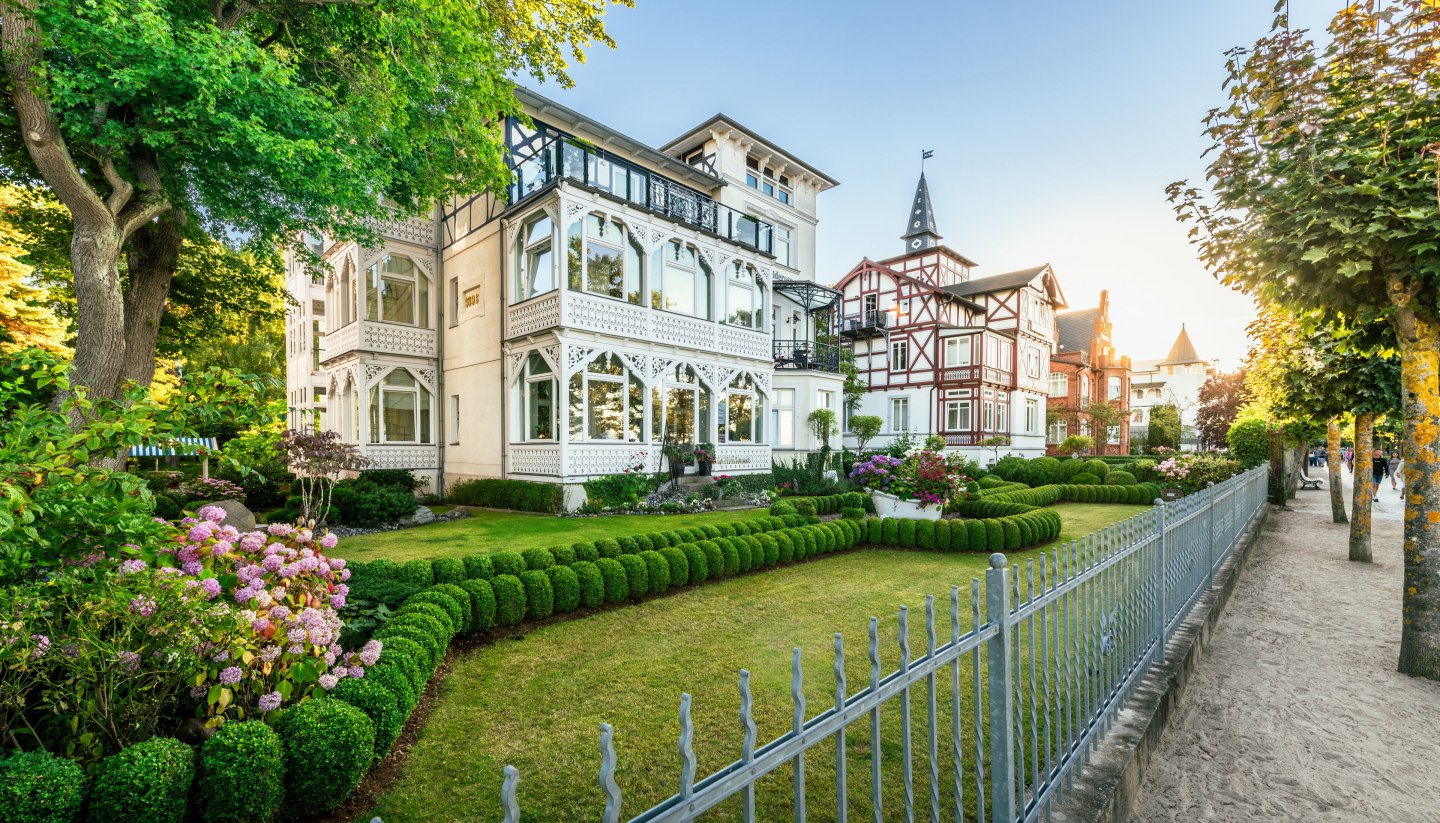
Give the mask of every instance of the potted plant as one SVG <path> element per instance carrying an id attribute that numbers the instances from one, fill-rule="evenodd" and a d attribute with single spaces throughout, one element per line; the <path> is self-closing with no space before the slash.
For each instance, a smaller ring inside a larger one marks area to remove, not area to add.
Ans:
<path id="1" fill-rule="evenodd" d="M 1183 454 L 1177 454 L 1167 458 L 1155 466 L 1154 471 L 1165 480 L 1162 484 L 1162 498 L 1167 501 L 1176 500 L 1184 496 L 1183 486 L 1190 472 L 1193 455 Z"/>
<path id="2" fill-rule="evenodd" d="M 666 461 L 671 479 L 678 479 L 684 472 L 685 467 L 690 461 L 685 449 L 672 442 L 664 445 L 662 449 L 662 453 Z"/>
<path id="3" fill-rule="evenodd" d="M 850 480 L 870 493 L 879 517 L 939 520 L 947 503 L 964 496 L 965 476 L 951 472 L 945 457 L 933 451 L 919 450 L 901 458 L 878 454 L 856 465 L 849 475 Z"/>
<path id="4" fill-rule="evenodd" d="M 694 450 L 694 457 L 698 467 L 698 473 L 702 476 L 710 476 L 716 452 L 714 444 L 708 443 L 701 443 Z"/>

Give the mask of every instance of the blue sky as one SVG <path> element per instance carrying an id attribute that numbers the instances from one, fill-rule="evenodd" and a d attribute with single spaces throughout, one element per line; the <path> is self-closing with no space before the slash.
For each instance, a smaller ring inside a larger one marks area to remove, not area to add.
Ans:
<path id="1" fill-rule="evenodd" d="M 1201 119 L 1222 100 L 1223 50 L 1255 41 L 1270 25 L 1273 0 L 1153 0 L 1149 2 L 846 2 L 638 0 L 635 9 L 612 8 L 606 19 L 617 50 L 593 49 L 586 64 L 572 68 L 576 88 L 539 87 L 542 92 L 655 146 L 722 110 L 841 182 L 821 197 L 817 280 L 834 282 L 864 256 L 878 259 L 902 252 L 899 237 L 918 174 L 920 149 L 936 150 L 925 167 L 943 242 L 980 263 L 978 277 L 1047 262 L 1053 264 L 1071 308 L 1094 306 L 1102 289 L 1109 289 L 1118 348 L 1136 360 L 1163 357 L 1184 321 L 1200 353 L 1231 369 L 1244 355 L 1252 302 L 1218 284 L 1199 264 L 1163 193 L 1169 181 L 1203 177 Z M 1321 27 L 1331 6 L 1310 0 L 1293 4 L 1294 24 Z"/>

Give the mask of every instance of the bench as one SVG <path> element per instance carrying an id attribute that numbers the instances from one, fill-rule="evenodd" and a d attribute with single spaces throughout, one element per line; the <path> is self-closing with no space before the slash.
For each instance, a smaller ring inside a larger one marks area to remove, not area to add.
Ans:
<path id="1" fill-rule="evenodd" d="M 1310 489 L 1319 490 L 1323 481 L 1321 478 L 1314 478 L 1308 477 L 1302 470 L 1299 474 L 1300 482 L 1300 490 Z"/>

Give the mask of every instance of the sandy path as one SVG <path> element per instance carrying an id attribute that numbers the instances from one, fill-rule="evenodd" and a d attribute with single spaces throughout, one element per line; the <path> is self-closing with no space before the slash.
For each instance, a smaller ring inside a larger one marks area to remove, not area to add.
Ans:
<path id="1" fill-rule="evenodd" d="M 1401 539 L 1398 498 L 1386 479 L 1374 519 L 1374 564 L 1367 566 L 1346 561 L 1348 527 L 1330 523 L 1328 492 L 1303 491 L 1291 511 L 1274 513 L 1241 578 L 1177 712 L 1151 760 L 1131 821 L 1363 821 L 1432 823 L 1440 819 L 1440 684 L 1398 674 Z"/>

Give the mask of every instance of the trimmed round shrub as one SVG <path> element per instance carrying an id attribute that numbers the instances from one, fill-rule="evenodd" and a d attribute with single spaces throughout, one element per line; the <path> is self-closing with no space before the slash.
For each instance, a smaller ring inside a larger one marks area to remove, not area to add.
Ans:
<path id="1" fill-rule="evenodd" d="M 818 514 L 818 509 L 815 501 L 810 498 L 800 497 L 791 499 L 791 503 L 794 509 L 794 513 L 804 516 L 812 516 Z"/>
<path id="2" fill-rule="evenodd" d="M 496 599 L 496 610 L 495 621 L 497 626 L 517 626 L 523 619 L 526 613 L 526 589 L 518 576 L 509 574 L 499 574 L 490 582 Z"/>
<path id="3" fill-rule="evenodd" d="M 880 518 L 876 517 L 868 517 L 865 524 L 866 530 L 865 541 L 873 545 L 878 545 L 882 543 L 882 522 Z"/>
<path id="4" fill-rule="evenodd" d="M 969 551 L 984 552 L 992 550 L 987 537 L 989 533 L 985 525 L 986 521 L 980 520 L 968 520 L 966 524 Z M 993 548 L 998 549 L 998 545 Z"/>
<path id="5" fill-rule="evenodd" d="M 79 815 L 84 797 L 85 775 L 74 760 L 56 757 L 45 751 L 13 752 L 7 757 L 0 757 L 0 805 L 7 819 L 19 823 L 71 823 Z M 275 786 L 280 785 L 277 775 Z"/>
<path id="6" fill-rule="evenodd" d="M 593 562 L 585 561 L 577 561 L 570 567 L 576 572 L 580 594 L 580 605 L 586 608 L 597 608 L 605 602 L 605 590 L 604 579 L 601 572 Z"/>
<path id="7" fill-rule="evenodd" d="M 594 544 L 601 558 L 618 558 L 622 553 L 621 549 L 617 541 L 612 539 L 602 539 L 594 541 Z"/>
<path id="8" fill-rule="evenodd" d="M 630 554 L 638 554 L 643 548 L 635 536 L 623 536 L 616 538 L 621 553 Z M 645 548 L 649 546 L 650 542 L 647 538 L 645 541 Z"/>
<path id="9" fill-rule="evenodd" d="M 529 548 L 522 551 L 521 555 L 527 570 L 544 570 L 556 564 L 556 558 L 548 549 L 540 548 Z"/>
<path id="10" fill-rule="evenodd" d="M 554 612 L 554 593 L 549 576 L 542 570 L 526 570 L 518 576 L 524 588 L 526 605 L 525 613 L 526 619 L 537 620 L 544 619 Z"/>
<path id="11" fill-rule="evenodd" d="M 628 596 L 632 598 L 638 598 L 650 593 L 646 562 L 637 555 L 622 555 L 614 559 L 621 565 L 625 572 L 628 589 Z"/>
<path id="12" fill-rule="evenodd" d="M 639 556 L 645 564 L 648 584 L 647 591 L 652 594 L 656 594 L 666 591 L 670 586 L 670 566 L 665 557 L 656 550 L 649 550 L 641 552 Z"/>
<path id="13" fill-rule="evenodd" d="M 864 520 L 866 515 L 864 507 L 846 507 L 841 510 L 842 517 L 845 519 L 858 520 Z"/>
<path id="14" fill-rule="evenodd" d="M 283 758 L 280 738 L 270 726 L 260 721 L 232 722 L 222 725 L 201 747 L 197 767 L 196 802 L 199 819 L 208 823 L 269 823 L 279 814 L 283 803 Z"/>
<path id="15" fill-rule="evenodd" d="M 719 536 L 724 537 L 734 537 L 737 533 L 733 525 L 729 523 L 721 523 L 716 526 L 719 532 Z"/>
<path id="16" fill-rule="evenodd" d="M 486 554 L 472 554 L 463 559 L 467 578 L 488 580 L 494 577 L 495 573 L 490 556 Z"/>
<path id="17" fill-rule="evenodd" d="M 915 543 L 917 547 L 923 550 L 931 551 L 936 548 L 935 541 L 935 525 L 934 521 L 926 520 L 920 520 L 916 522 L 916 530 Z"/>
<path id="18" fill-rule="evenodd" d="M 580 591 L 578 577 L 573 569 L 568 566 L 556 565 L 544 571 L 549 576 L 554 600 L 553 607 L 554 613 L 569 613 L 578 608 L 580 601 Z"/>
<path id="19" fill-rule="evenodd" d="M 425 559 L 415 559 L 406 562 L 401 568 L 401 580 L 406 583 L 416 588 L 427 588 L 435 583 L 432 561 Z"/>
<path id="20" fill-rule="evenodd" d="M 1032 545 L 1035 541 L 1035 533 L 1031 525 L 1031 519 L 1027 514 L 1012 518 L 1019 531 L 1019 546 L 1026 546 Z"/>
<path id="21" fill-rule="evenodd" d="M 575 551 L 571 546 L 554 546 L 549 549 L 555 565 L 564 566 L 568 566 L 573 563 L 578 559 Z"/>
<path id="22" fill-rule="evenodd" d="M 740 570 L 739 552 L 736 546 L 728 540 L 720 540 L 715 542 L 718 546 L 722 556 L 723 570 L 724 576 L 731 576 L 738 573 Z"/>
<path id="23" fill-rule="evenodd" d="M 1086 465 L 1086 471 L 1099 477 L 1103 477 L 1111 470 L 1109 464 L 1102 460 L 1093 458 L 1085 461 Z"/>
<path id="24" fill-rule="evenodd" d="M 394 663 L 378 664 L 366 668 L 365 679 L 372 679 L 384 686 L 394 696 L 397 709 L 401 712 L 402 718 L 407 718 L 417 702 L 414 686 L 402 667 Z"/>
<path id="25" fill-rule="evenodd" d="M 326 696 L 348 703 L 361 711 L 371 720 L 374 727 L 374 762 L 378 762 L 387 754 L 403 728 L 405 717 L 400 711 L 394 695 L 379 680 L 368 677 L 361 678 L 343 678 Z"/>
<path id="26" fill-rule="evenodd" d="M 622 602 L 630 596 L 628 580 L 626 568 L 615 558 L 599 558 L 594 564 L 602 575 L 604 587 L 604 602 L 613 604 Z M 631 554 L 624 557 L 636 557 Z"/>
<path id="27" fill-rule="evenodd" d="M 815 556 L 819 553 L 820 546 L 816 535 L 811 529 L 802 529 L 798 534 L 805 547 L 804 557 L 807 558 Z"/>
<path id="28" fill-rule="evenodd" d="M 450 557 L 443 557 L 432 560 L 432 568 L 436 584 L 447 583 L 457 583 L 467 578 L 464 562 L 460 558 Z"/>
<path id="29" fill-rule="evenodd" d="M 524 558 L 518 553 L 504 551 L 491 554 L 491 560 L 496 576 L 505 575 L 517 576 L 527 569 Z"/>
<path id="30" fill-rule="evenodd" d="M 966 522 L 962 520 L 945 521 L 949 523 L 949 545 L 947 550 L 951 552 L 962 552 L 969 549 L 969 534 Z"/>
<path id="31" fill-rule="evenodd" d="M 599 559 L 599 553 L 594 543 L 586 541 L 581 541 L 572 544 L 571 548 L 574 550 L 577 561 L 590 562 L 592 563 Z"/>
<path id="32" fill-rule="evenodd" d="M 689 563 L 684 553 L 681 549 L 673 547 L 667 547 L 657 551 L 665 561 L 668 567 L 668 583 L 670 587 L 678 587 L 686 585 L 689 581 Z"/>
<path id="33" fill-rule="evenodd" d="M 431 672 L 429 668 L 430 652 L 425 644 L 401 633 L 394 633 L 381 636 L 381 632 L 377 631 L 375 636 L 382 639 L 383 647 L 380 664 L 394 665 L 400 668 L 410 683 L 417 700 L 427 684 Z"/>
<path id="34" fill-rule="evenodd" d="M 1103 476 L 1103 485 L 1110 486 L 1133 486 L 1138 482 L 1134 475 L 1126 471 L 1113 471 Z"/>
<path id="35" fill-rule="evenodd" d="M 790 535 L 784 532 L 776 531 L 768 535 L 777 543 L 777 561 L 780 563 L 787 563 L 792 562 L 795 558 L 795 547 L 792 539 Z"/>
<path id="36" fill-rule="evenodd" d="M 986 539 L 989 550 L 993 552 L 1003 550 L 1005 545 L 1004 529 L 999 519 L 991 519 L 982 521 L 985 525 L 987 535 Z"/>
<path id="37" fill-rule="evenodd" d="M 738 562 L 737 567 L 737 572 L 747 572 L 751 567 L 751 552 L 749 544 L 743 539 L 739 537 L 733 537 L 729 538 L 721 538 L 735 548 Z"/>
<path id="38" fill-rule="evenodd" d="M 434 603 L 447 611 L 451 618 L 449 630 L 452 635 L 463 630 L 470 623 L 470 610 L 467 596 L 463 600 L 432 588 L 413 595 L 405 601 L 406 604 L 415 603 Z"/>
<path id="39" fill-rule="evenodd" d="M 372 580 L 398 580 L 401 576 L 401 565 L 388 558 L 381 558 L 365 564 L 364 576 Z M 352 575 L 356 575 L 352 564 Z"/>
<path id="40" fill-rule="evenodd" d="M 1013 517 L 1011 518 L 1004 518 L 999 521 L 1001 526 L 1005 550 L 1011 550 L 1018 549 L 1022 542 L 1022 538 L 1020 530 Z"/>
<path id="41" fill-rule="evenodd" d="M 719 529 L 715 525 L 703 524 L 697 527 L 706 538 L 712 540 L 721 536 Z"/>
<path id="42" fill-rule="evenodd" d="M 173 738 L 154 737 L 126 748 L 105 758 L 96 766 L 89 792 L 88 815 L 94 821 L 108 823 L 180 823 L 185 819 L 187 799 L 194 777 L 194 753 L 190 746 Z"/>
<path id="43" fill-rule="evenodd" d="M 893 518 L 884 518 L 881 522 L 881 537 L 880 544 L 887 546 L 897 546 L 900 544 L 899 539 L 899 521 Z"/>
<path id="44" fill-rule="evenodd" d="M 827 528 L 820 526 L 812 530 L 816 540 L 817 546 L 817 552 L 821 554 L 829 553 L 835 549 L 835 545 L 833 535 Z"/>
<path id="45" fill-rule="evenodd" d="M 906 548 L 912 548 L 916 546 L 917 526 L 917 522 L 912 519 L 901 519 L 898 523 L 898 541 L 900 546 Z"/>
<path id="46" fill-rule="evenodd" d="M 373 759 L 375 747 L 375 726 L 361 710 L 334 698 L 317 698 L 282 711 L 275 727 L 280 735 L 285 766 L 286 810 L 298 816 L 324 813 L 340 805 L 358 785 Z"/>
<path id="47" fill-rule="evenodd" d="M 945 552 L 950 551 L 950 544 L 951 520 L 942 519 L 934 522 L 934 549 L 938 551 Z"/>
<path id="48" fill-rule="evenodd" d="M 672 547 L 677 547 L 685 541 L 678 531 L 671 530 L 652 535 L 652 545 L 657 551 L 661 548 Z M 659 542 L 656 537 L 664 540 L 666 545 L 664 547 L 653 545 Z"/>
<path id="49" fill-rule="evenodd" d="M 766 564 L 764 547 L 758 536 L 750 535 L 746 535 L 739 538 L 743 543 L 749 547 L 749 570 L 753 570 L 763 568 Z"/>
<path id="50" fill-rule="evenodd" d="M 445 608 L 435 603 L 416 601 L 412 599 L 403 604 L 395 613 L 394 618 L 410 614 L 423 614 L 435 620 L 448 630 L 453 636 L 457 628 L 451 615 Z"/>
<path id="51" fill-rule="evenodd" d="M 465 591 L 470 597 L 472 606 L 472 631 L 482 632 L 489 631 L 495 625 L 496 601 L 491 584 L 488 580 L 480 579 L 472 579 L 459 584 L 461 589 Z"/>
<path id="52" fill-rule="evenodd" d="M 393 645 L 391 640 L 405 640 L 415 648 L 407 650 L 407 654 L 413 659 L 421 675 L 417 688 L 427 682 L 429 677 L 435 670 L 441 655 L 438 639 L 423 629 L 412 625 L 400 624 L 393 620 L 374 632 L 374 637 L 383 641 L 386 647 Z"/>
<path id="53" fill-rule="evenodd" d="M 417 629 L 426 634 L 431 640 L 434 653 L 433 660 L 438 665 L 439 661 L 443 659 L 449 640 L 452 635 L 440 619 L 416 611 L 395 616 L 386 624 L 386 628 L 408 627 Z"/>
<path id="54" fill-rule="evenodd" d="M 1063 483 L 1073 483 L 1073 476 L 1087 471 L 1086 461 L 1078 459 L 1061 460 L 1060 471 Z"/>
<path id="55" fill-rule="evenodd" d="M 1075 475 L 1071 480 L 1072 484 L 1085 486 L 1096 485 L 1101 483 L 1100 477 L 1087 471 Z"/>
<path id="56" fill-rule="evenodd" d="M 750 524 L 746 521 L 734 521 L 729 524 L 737 536 L 745 536 L 754 532 Z"/>
<path id="57" fill-rule="evenodd" d="M 779 544 L 773 535 L 766 533 L 757 537 L 762 548 L 763 562 L 766 567 L 772 567 L 778 564 L 779 560 Z"/>
<path id="58" fill-rule="evenodd" d="M 683 553 L 688 567 L 688 582 L 697 586 L 705 583 L 709 576 L 708 562 L 705 554 L 698 544 L 692 543 L 686 543 L 676 549 Z"/>
<path id="59" fill-rule="evenodd" d="M 457 629 L 457 633 L 467 633 L 475 630 L 475 617 L 473 600 L 468 590 L 457 584 L 444 583 L 437 585 L 430 590 L 450 597 L 462 607 L 464 621 Z M 461 583 L 468 582 L 462 579 Z"/>
<path id="60" fill-rule="evenodd" d="M 771 517 L 782 517 L 788 515 L 793 515 L 797 513 L 796 507 L 789 502 L 776 502 L 769 508 L 768 513 Z"/>
<path id="61" fill-rule="evenodd" d="M 719 545 L 710 540 L 703 540 L 698 544 L 704 555 L 710 579 L 716 579 L 726 576 L 726 568 L 724 555 Z"/>

